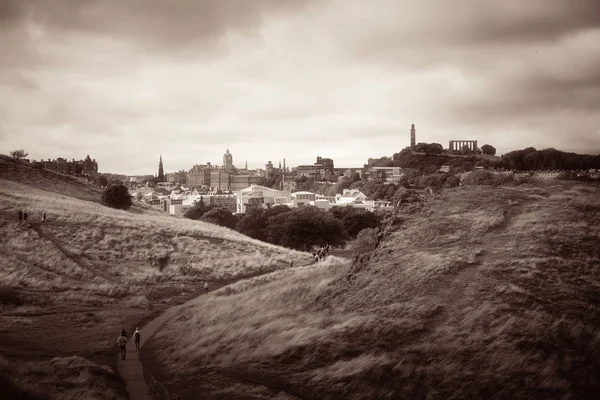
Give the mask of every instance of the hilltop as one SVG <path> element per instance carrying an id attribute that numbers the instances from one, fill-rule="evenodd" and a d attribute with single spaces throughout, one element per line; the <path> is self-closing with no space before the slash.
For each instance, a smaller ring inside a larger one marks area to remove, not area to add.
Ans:
<path id="1" fill-rule="evenodd" d="M 168 323 L 150 347 L 159 363 L 150 366 L 174 398 L 277 398 L 364 399 L 378 398 L 435 399 L 533 399 L 560 398 L 595 399 L 600 389 L 600 295 L 600 254 L 597 245 L 600 241 L 600 190 L 599 186 L 564 184 L 515 188 L 463 187 L 446 190 L 438 200 L 410 205 L 390 218 L 381 230 L 377 249 L 356 258 L 352 265 L 312 266 L 234 287 L 205 298 Z"/>
<path id="2" fill-rule="evenodd" d="M 1 157 L 0 186 L 0 393 L 19 393 L 23 387 L 37 388 L 32 392 L 53 394 L 58 398 L 121 398 L 125 396 L 123 385 L 114 369 L 116 362 L 114 343 L 122 327 L 132 328 L 171 305 L 198 295 L 205 280 L 213 289 L 245 277 L 255 276 L 287 267 L 291 259 L 298 265 L 309 262 L 310 256 L 254 240 L 230 230 L 201 222 L 175 218 L 147 210 L 121 211 L 111 209 L 98 204 L 99 194 L 96 189 L 75 179 L 32 168 L 21 162 Z M 29 212 L 29 223 L 18 223 L 17 209 Z M 41 213 L 48 212 L 48 222 L 41 223 Z"/>
<path id="3" fill-rule="evenodd" d="M 0 154 L 0 179 L 7 180 L 27 185 L 33 188 L 42 189 L 49 192 L 79 199 L 84 200 L 100 202 L 101 194 L 101 189 L 81 179 L 71 176 L 61 174 L 42 168 L 36 168 L 24 161 L 18 160 L 8 156 Z"/>

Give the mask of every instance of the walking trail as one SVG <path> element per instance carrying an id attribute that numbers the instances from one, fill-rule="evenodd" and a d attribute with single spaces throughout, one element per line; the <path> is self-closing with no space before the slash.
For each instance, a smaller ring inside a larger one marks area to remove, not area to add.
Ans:
<path id="1" fill-rule="evenodd" d="M 125 383 L 129 398 L 135 400 L 152 400 L 144 375 L 141 359 L 143 356 L 143 345 L 169 320 L 177 315 L 183 309 L 201 301 L 203 294 L 182 304 L 168 308 L 164 312 L 141 328 L 140 352 L 136 351 L 133 339 L 133 331 L 129 336 L 126 348 L 127 355 L 126 360 L 121 360 L 120 353 L 117 354 L 117 367 Z M 216 290 L 233 283 L 263 275 L 273 272 L 274 271 L 268 271 L 245 276 L 228 282 L 224 285 L 211 285 L 211 291 Z M 313 263 L 300 265 L 295 268 L 306 266 Z M 114 335 L 116 340 L 118 335 Z"/>

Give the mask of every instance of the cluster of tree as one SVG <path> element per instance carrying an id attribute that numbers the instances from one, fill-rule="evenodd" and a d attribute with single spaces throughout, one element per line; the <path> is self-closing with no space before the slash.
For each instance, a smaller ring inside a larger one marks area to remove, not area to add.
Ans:
<path id="1" fill-rule="evenodd" d="M 481 150 L 484 155 L 495 155 L 496 153 L 496 148 L 488 144 L 486 144 L 481 147 Z"/>
<path id="2" fill-rule="evenodd" d="M 203 221 L 230 228 L 255 239 L 298 250 L 307 251 L 316 246 L 320 247 L 329 244 L 333 246 L 342 246 L 351 238 L 355 238 L 361 230 L 368 228 L 376 228 L 379 224 L 379 217 L 371 212 L 351 207 L 334 207 L 328 211 L 322 210 L 312 206 L 306 206 L 293 209 L 284 205 L 272 207 L 268 209 L 250 209 L 240 218 L 224 208 L 207 206 L 199 203 L 184 215 L 187 218 Z"/>
<path id="3" fill-rule="evenodd" d="M 442 145 L 438 143 L 418 143 L 415 147 L 415 151 L 419 152 L 423 152 L 427 154 L 441 154 L 445 151 Z"/>
<path id="4" fill-rule="evenodd" d="M 115 184 L 109 186 L 103 191 L 101 199 L 101 203 L 106 206 L 117 209 L 121 209 L 126 210 L 130 208 L 133 204 L 131 196 L 127 187 L 121 184 Z"/>
<path id="5" fill-rule="evenodd" d="M 537 150 L 531 146 L 525 149 L 512 151 L 503 155 L 500 162 L 499 166 L 503 168 L 510 169 L 527 171 L 528 170 L 579 170 L 596 169 L 600 168 L 600 155 L 585 155 L 561 151 L 551 148 L 541 150 Z"/>

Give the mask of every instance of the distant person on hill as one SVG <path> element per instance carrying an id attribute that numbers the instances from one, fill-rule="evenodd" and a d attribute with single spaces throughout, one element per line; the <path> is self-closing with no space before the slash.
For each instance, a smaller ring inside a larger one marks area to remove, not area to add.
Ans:
<path id="1" fill-rule="evenodd" d="M 120 349 L 122 360 L 126 360 L 126 350 L 127 338 L 125 334 L 124 335 L 125 331 L 124 328 L 117 340 L 117 343 Z"/>
<path id="2" fill-rule="evenodd" d="M 28 219 L 28 214 L 29 213 L 25 212 L 23 214 L 23 219 L 26 223 Z"/>
<path id="3" fill-rule="evenodd" d="M 208 290 L 209 286 L 207 280 L 204 285 L 205 293 L 208 293 Z"/>
<path id="4" fill-rule="evenodd" d="M 290 267 L 293 267 L 293 260 L 290 260 Z"/>
<path id="5" fill-rule="evenodd" d="M 133 335 L 133 337 L 135 345 L 137 351 L 139 351 L 140 348 L 140 344 L 141 334 L 138 327 L 136 327 L 136 329 Z"/>
<path id="6" fill-rule="evenodd" d="M 19 209 L 18 214 L 18 219 L 20 223 L 23 219 L 23 214 L 22 210 Z"/>
<path id="7" fill-rule="evenodd" d="M 42 216 L 42 222 L 43 222 L 45 223 L 47 218 L 47 214 L 45 211 Z"/>

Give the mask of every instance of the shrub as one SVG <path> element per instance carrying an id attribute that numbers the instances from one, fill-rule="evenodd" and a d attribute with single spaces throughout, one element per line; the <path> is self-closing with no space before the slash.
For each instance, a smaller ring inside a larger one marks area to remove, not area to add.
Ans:
<path id="1" fill-rule="evenodd" d="M 492 172 L 483 170 L 466 173 L 460 181 L 465 185 L 477 186 L 480 185 L 499 186 L 513 182 L 513 177 L 510 175 L 500 174 L 496 174 Z"/>
<path id="2" fill-rule="evenodd" d="M 203 214 L 200 220 L 206 222 L 225 227 L 232 229 L 234 229 L 237 222 L 237 218 L 228 210 L 224 208 L 218 207 L 220 208 L 215 208 Z"/>
<path id="3" fill-rule="evenodd" d="M 354 249 L 357 254 L 365 253 L 371 251 L 375 249 L 377 245 L 377 229 L 371 228 L 366 228 L 359 232 L 354 243 Z"/>
<path id="4" fill-rule="evenodd" d="M 130 195 L 127 187 L 121 184 L 116 184 L 108 187 L 103 191 L 102 196 L 102 204 L 111 208 L 127 210 L 132 206 L 132 199 Z"/>
<path id="5" fill-rule="evenodd" d="M 267 235 L 269 242 L 294 249 L 307 251 L 314 246 L 323 246 L 327 244 L 334 246 L 340 246 L 346 243 L 348 236 L 341 222 L 330 213 L 311 206 L 304 206 L 288 212 L 282 213 L 267 220 Z"/>

